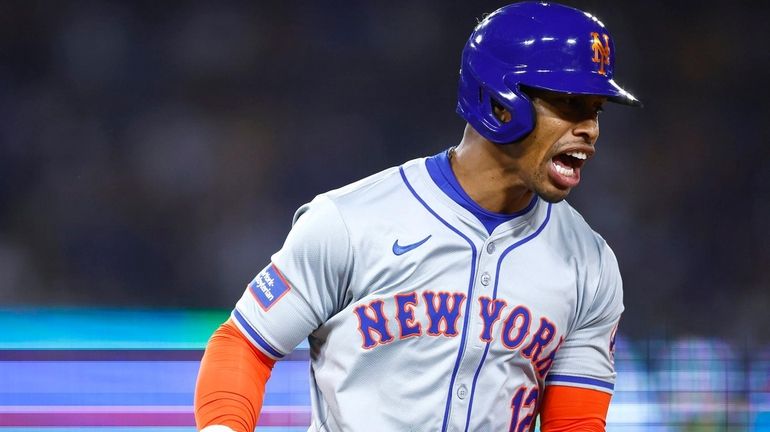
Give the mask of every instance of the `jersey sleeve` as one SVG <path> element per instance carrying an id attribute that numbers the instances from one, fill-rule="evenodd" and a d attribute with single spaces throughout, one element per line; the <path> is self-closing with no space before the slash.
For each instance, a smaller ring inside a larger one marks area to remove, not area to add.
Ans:
<path id="1" fill-rule="evenodd" d="M 250 341 L 270 358 L 280 359 L 290 352 L 313 331 L 341 309 L 349 273 L 352 265 L 352 256 L 347 228 L 336 206 L 328 197 L 322 195 L 302 207 L 295 213 L 293 226 L 282 248 L 272 256 L 272 260 L 248 285 L 232 313 L 233 321 Z"/>
<path id="2" fill-rule="evenodd" d="M 610 247 L 604 244 L 599 261 L 598 283 L 592 287 L 588 287 L 584 290 L 583 309 L 578 311 L 578 319 L 575 327 L 565 338 L 555 356 L 553 365 L 546 378 L 546 385 L 558 385 L 587 388 L 609 393 L 613 393 L 616 374 L 614 367 L 614 355 L 615 335 L 620 318 L 624 309 L 623 302 L 622 282 L 616 258 Z"/>

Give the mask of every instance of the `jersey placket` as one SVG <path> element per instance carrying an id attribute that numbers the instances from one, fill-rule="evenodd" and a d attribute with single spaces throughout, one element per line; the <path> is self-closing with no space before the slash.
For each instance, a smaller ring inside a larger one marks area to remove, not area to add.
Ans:
<path id="1" fill-rule="evenodd" d="M 478 248 L 477 269 L 471 292 L 472 296 L 466 300 L 471 303 L 467 309 L 469 315 L 468 326 L 466 330 L 465 347 L 463 355 L 460 360 L 451 394 L 450 418 L 447 424 L 446 431 L 466 431 L 473 402 L 473 384 L 478 367 L 485 352 L 486 343 L 480 338 L 483 324 L 479 311 L 478 297 L 492 297 L 492 292 L 495 282 L 495 268 L 497 264 L 497 241 L 489 236 Z"/>
<path id="2" fill-rule="evenodd" d="M 546 212 L 545 218 L 535 231 L 524 233 L 523 237 L 512 239 L 513 243 L 504 240 L 506 233 L 502 232 L 487 238 L 479 251 L 477 262 L 477 274 L 473 286 L 473 299 L 469 299 L 473 305 L 467 309 L 470 317 L 465 353 L 460 363 L 455 381 L 455 397 L 452 404 L 451 417 L 447 430 L 458 431 L 468 431 L 472 430 L 470 423 L 476 381 L 482 370 L 485 363 L 489 361 L 486 357 L 489 350 L 489 344 L 480 338 L 484 323 L 480 315 L 480 306 L 476 301 L 481 297 L 488 297 L 494 300 L 499 296 L 499 273 L 503 260 L 510 259 L 510 253 L 538 236 L 547 225 L 551 214 L 551 204 L 549 203 Z"/>

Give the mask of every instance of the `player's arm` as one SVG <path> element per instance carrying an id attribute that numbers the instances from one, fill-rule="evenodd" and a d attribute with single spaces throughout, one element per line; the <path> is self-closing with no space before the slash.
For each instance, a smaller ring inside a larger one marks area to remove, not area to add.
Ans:
<path id="1" fill-rule="evenodd" d="M 196 423 L 199 430 L 206 428 L 205 432 L 229 431 L 221 426 L 225 426 L 236 432 L 251 432 L 255 428 L 262 405 L 265 385 L 269 377 L 275 361 L 264 355 L 249 342 L 229 319 L 212 335 L 202 359 L 196 386 L 194 407 Z"/>
<path id="2" fill-rule="evenodd" d="M 604 245 L 600 254 L 598 271 L 592 283 L 588 283 L 582 294 L 584 307 L 579 312 L 575 327 L 566 337 L 555 356 L 553 365 L 546 377 L 546 384 L 540 408 L 541 432 L 605 432 L 606 418 L 615 383 L 614 354 L 615 335 L 623 308 L 622 295 L 622 284 L 616 259 L 610 248 Z"/>
<path id="3" fill-rule="evenodd" d="M 607 413 L 611 397 L 609 393 L 590 389 L 556 385 L 551 385 L 546 388 L 540 411 L 542 432 L 601 432 L 605 431 Z"/>
<path id="4" fill-rule="evenodd" d="M 351 265 L 350 249 L 347 229 L 335 204 L 328 197 L 320 196 L 297 212 L 293 227 L 280 251 L 273 255 L 272 260 L 247 286 L 231 315 L 231 319 L 217 330 L 209 342 L 201 364 L 195 397 L 195 416 L 199 428 L 215 425 L 227 426 L 238 432 L 245 431 L 251 432 L 256 425 L 263 402 L 265 385 L 275 361 L 284 357 L 312 332 L 339 310 Z"/>

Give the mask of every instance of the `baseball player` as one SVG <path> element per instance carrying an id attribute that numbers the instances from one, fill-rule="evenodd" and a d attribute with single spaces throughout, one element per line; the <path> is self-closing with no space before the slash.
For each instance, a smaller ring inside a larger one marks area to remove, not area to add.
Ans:
<path id="1" fill-rule="evenodd" d="M 621 279 L 613 251 L 563 199 L 579 184 L 584 166 L 594 154 L 599 131 L 598 115 L 606 101 L 639 106 L 639 101 L 613 81 L 615 47 L 609 33 L 596 17 L 565 5 L 525 2 L 508 5 L 487 16 L 474 30 L 462 52 L 457 112 L 468 122 L 460 144 L 439 154 L 411 161 L 319 196 L 298 209 L 285 244 L 247 286 L 228 321 L 213 334 L 202 361 L 195 396 L 196 425 L 204 431 L 253 431 L 260 412 L 265 385 L 274 364 L 307 338 L 310 347 L 312 420 L 309 431 L 532 431 L 539 414 L 542 431 L 602 431 L 614 385 L 613 350 L 615 332 L 623 309 Z"/>

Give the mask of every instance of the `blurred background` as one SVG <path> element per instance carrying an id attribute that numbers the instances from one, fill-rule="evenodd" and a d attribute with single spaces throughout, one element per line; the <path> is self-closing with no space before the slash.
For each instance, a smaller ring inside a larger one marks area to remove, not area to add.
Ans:
<path id="1" fill-rule="evenodd" d="M 478 18 L 506 3 L 486 1 L 346 2 L 6 1 L 0 1 L 0 292 L 0 318 L 11 331 L 0 338 L 0 388 L 11 389 L 12 370 L 41 360 L 30 349 L 178 349 L 178 345 L 117 345 L 98 333 L 82 336 L 82 329 L 102 322 L 79 319 L 103 310 L 108 318 L 117 310 L 154 311 L 158 316 L 203 313 L 214 317 L 186 347 L 193 364 L 214 324 L 224 319 L 246 285 L 282 244 L 295 209 L 318 194 L 416 157 L 435 154 L 459 142 L 464 124 L 454 112 L 460 50 Z M 676 425 L 687 430 L 760 430 L 770 399 L 770 232 L 765 226 L 770 217 L 770 101 L 767 82 L 770 70 L 770 3 L 759 1 L 563 1 L 593 13 L 607 25 L 616 42 L 616 80 L 646 103 L 642 110 L 610 105 L 602 115 L 602 136 L 582 183 L 568 199 L 616 251 L 624 278 L 626 311 L 621 327 L 620 357 L 629 359 L 628 394 L 645 413 L 637 424 Z M 35 399 L 22 403 L 16 390 L 6 390 L 5 406 L 35 406 Z M 72 320 L 46 324 L 46 317 L 62 314 Z M 36 337 L 24 337 L 31 323 L 42 326 Z M 65 397 L 52 405 L 89 404 Z M 190 367 L 182 387 L 191 385 L 195 368 Z M 67 345 L 90 338 L 103 343 Z"/>

